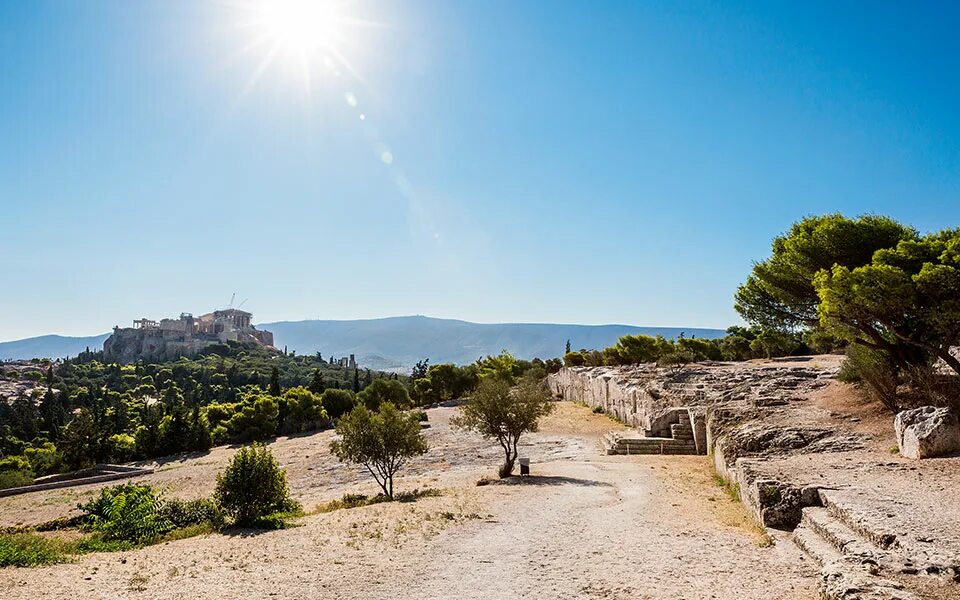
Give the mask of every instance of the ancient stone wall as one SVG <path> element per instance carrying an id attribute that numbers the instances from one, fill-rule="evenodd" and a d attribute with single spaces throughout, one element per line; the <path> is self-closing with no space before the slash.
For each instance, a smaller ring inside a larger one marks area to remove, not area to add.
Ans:
<path id="1" fill-rule="evenodd" d="M 656 417 L 672 406 L 672 398 L 665 398 L 653 385 L 658 370 L 653 367 L 639 366 L 635 367 L 568 367 L 548 376 L 548 384 L 553 394 L 566 400 L 584 403 L 591 407 L 598 407 L 626 424 L 644 430 L 651 429 Z"/>

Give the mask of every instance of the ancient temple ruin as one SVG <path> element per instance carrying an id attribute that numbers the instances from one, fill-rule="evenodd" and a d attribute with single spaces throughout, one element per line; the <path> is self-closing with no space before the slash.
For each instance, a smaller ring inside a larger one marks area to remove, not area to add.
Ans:
<path id="1" fill-rule="evenodd" d="M 273 333 L 256 329 L 252 324 L 252 314 L 235 308 L 227 308 L 196 317 L 189 313 L 182 313 L 177 319 L 167 318 L 158 321 L 144 318 L 133 321 L 133 327 L 123 328 L 115 326 L 113 334 L 104 341 L 104 359 L 109 362 L 130 363 L 141 359 L 150 360 L 172 360 L 184 356 L 192 356 L 208 346 L 232 342 L 269 347 L 273 347 Z"/>

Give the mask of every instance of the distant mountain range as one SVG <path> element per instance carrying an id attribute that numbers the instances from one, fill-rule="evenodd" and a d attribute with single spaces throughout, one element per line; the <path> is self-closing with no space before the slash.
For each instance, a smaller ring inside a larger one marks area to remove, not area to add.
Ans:
<path id="1" fill-rule="evenodd" d="M 718 329 L 664 327 L 640 327 L 624 325 L 584 325 L 520 323 L 486 324 L 421 316 L 409 316 L 361 320 L 325 320 L 289 321 L 257 324 L 257 328 L 273 331 L 276 347 L 301 354 L 320 352 L 325 358 L 355 355 L 359 364 L 373 369 L 394 370 L 407 369 L 421 359 L 428 358 L 432 364 L 447 362 L 467 364 L 482 356 L 506 350 L 521 358 L 546 358 L 562 356 L 567 339 L 573 348 L 601 349 L 615 343 L 619 337 L 628 334 L 660 335 L 673 339 L 682 332 L 689 337 L 712 338 L 724 336 L 724 330 Z M 73 356 L 87 348 L 100 349 L 107 334 L 89 337 L 67 337 L 52 335 L 0 343 L 0 359 Z"/>
<path id="2" fill-rule="evenodd" d="M 48 335 L 7 342 L 0 342 L 0 360 L 40 358 L 54 358 L 73 357 L 89 348 L 96 351 L 102 349 L 104 340 L 111 334 L 101 334 L 101 335 L 82 337 L 72 337 L 56 335 Z"/>

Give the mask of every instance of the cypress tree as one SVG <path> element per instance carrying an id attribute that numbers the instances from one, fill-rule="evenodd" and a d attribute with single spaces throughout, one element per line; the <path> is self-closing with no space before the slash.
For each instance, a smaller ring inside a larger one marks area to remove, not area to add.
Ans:
<path id="1" fill-rule="evenodd" d="M 275 396 L 281 396 L 281 390 L 279 380 L 279 372 L 278 367 L 274 366 L 271 372 L 270 382 L 269 387 L 269 391 L 270 395 Z"/>

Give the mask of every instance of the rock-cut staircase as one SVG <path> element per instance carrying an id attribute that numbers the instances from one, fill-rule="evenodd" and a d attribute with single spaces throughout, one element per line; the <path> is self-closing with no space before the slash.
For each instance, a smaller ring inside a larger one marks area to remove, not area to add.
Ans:
<path id="1" fill-rule="evenodd" d="M 612 455 L 661 454 L 684 455 L 693 455 L 698 454 L 693 430 L 689 413 L 687 409 L 675 409 L 673 413 L 672 421 L 659 431 L 647 431 L 645 435 L 641 435 L 637 432 L 611 432 L 601 439 L 601 443 L 606 453 Z"/>
<path id="2" fill-rule="evenodd" d="M 847 509 L 831 502 L 821 494 L 824 506 L 803 507 L 801 522 L 793 532 L 793 539 L 821 568 L 821 597 L 831 600 L 917 600 L 920 596 L 907 589 L 905 582 L 922 583 L 915 578 L 919 575 L 934 575 L 930 578 L 925 577 L 927 584 L 935 584 L 938 578 L 953 591 L 950 569 L 945 569 L 921 557 L 910 557 L 900 546 L 895 535 L 870 530 Z"/>

